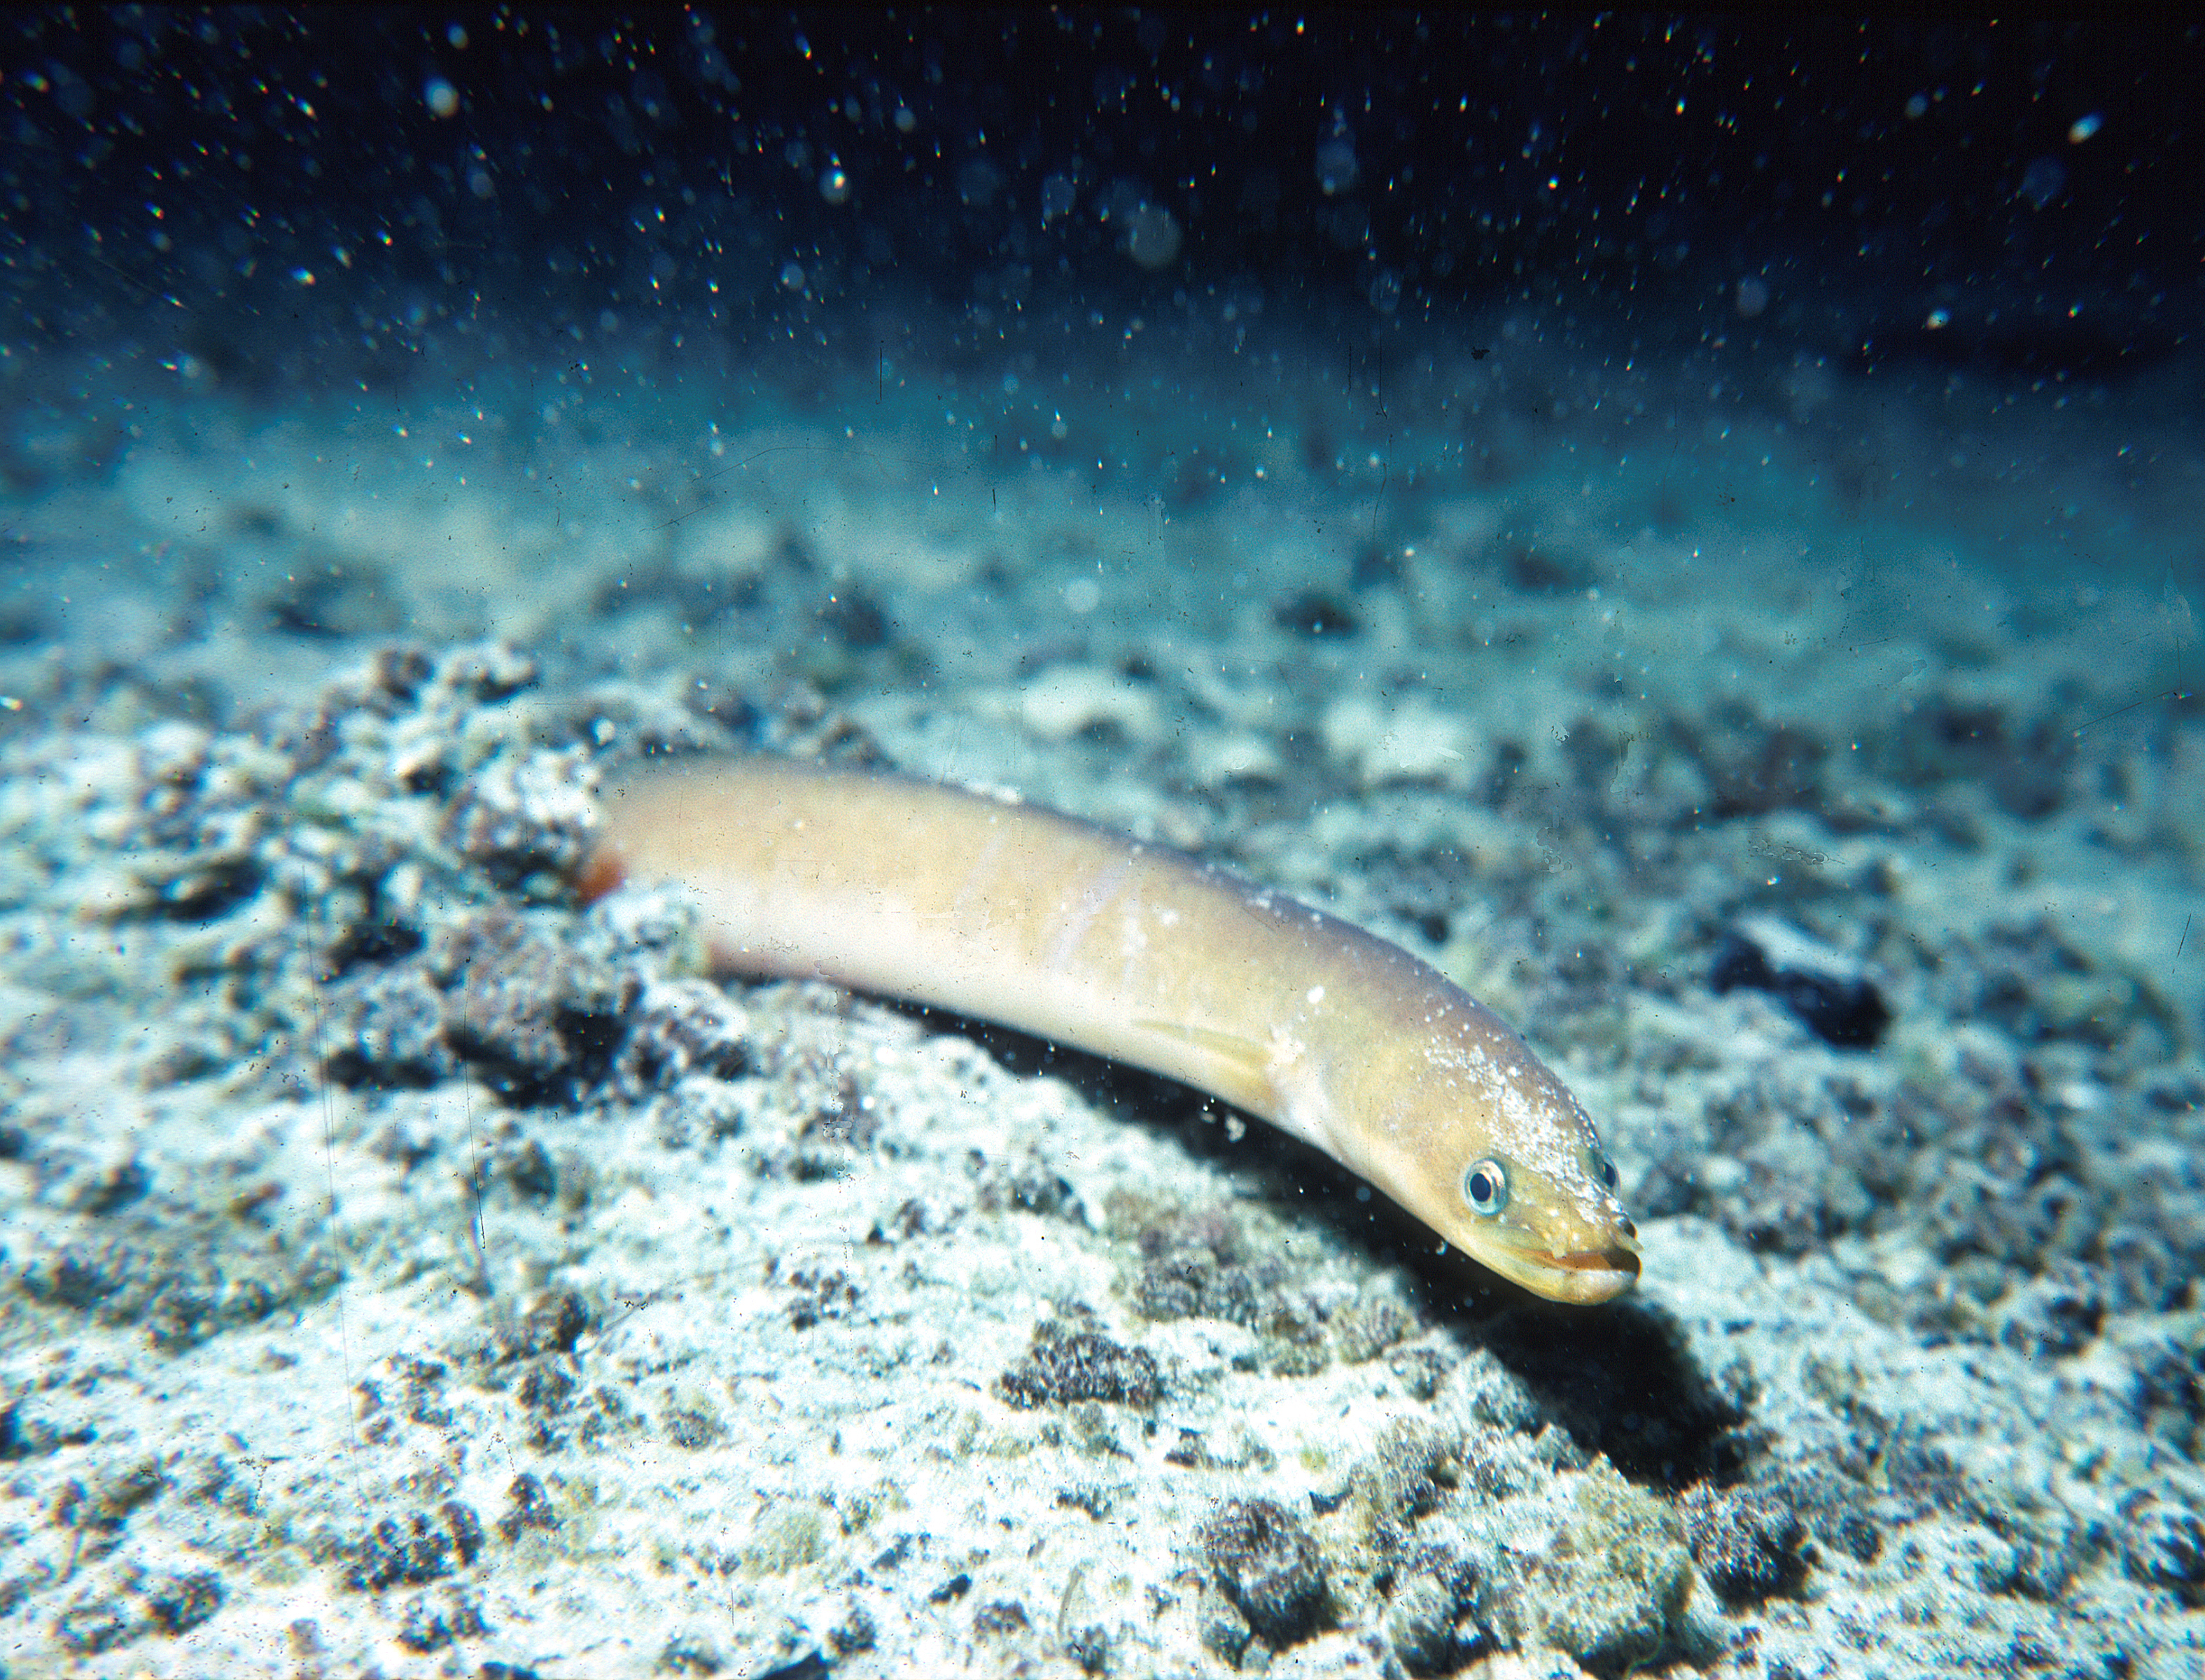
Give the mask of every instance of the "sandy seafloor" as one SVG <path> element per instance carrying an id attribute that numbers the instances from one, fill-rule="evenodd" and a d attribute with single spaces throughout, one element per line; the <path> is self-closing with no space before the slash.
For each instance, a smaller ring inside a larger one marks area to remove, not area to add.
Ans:
<path id="1" fill-rule="evenodd" d="M 1371 366 L 1114 319 L 1006 365 L 893 356 L 798 389 L 698 344 L 650 356 L 607 329 L 565 365 L 490 354 L 411 394 L 248 396 L 197 365 L 64 394 L 11 375 L 0 754 L 0 1668 L 9 1675 L 1286 1674 L 2195 1675 L 2205 1624 L 2203 927 L 2205 719 L 2196 703 L 2196 370 L 2177 361 L 2116 388 L 1712 347 L 1656 356 L 1528 302 Z M 1498 1285 L 1322 1160 L 1172 1085 L 819 985 L 712 983 L 678 892 L 574 901 L 598 780 L 647 751 L 736 747 L 826 757 L 1002 788 L 1189 849 L 1336 910 L 1432 960 L 1518 1024 L 1598 1117 L 1646 1243 L 1642 1287 L 1604 1309 L 1555 1308 Z M 1827 1043 L 1774 994 L 1710 985 L 1725 933 L 1758 917 L 1862 965 L 1893 1018 L 1873 1048 Z"/>

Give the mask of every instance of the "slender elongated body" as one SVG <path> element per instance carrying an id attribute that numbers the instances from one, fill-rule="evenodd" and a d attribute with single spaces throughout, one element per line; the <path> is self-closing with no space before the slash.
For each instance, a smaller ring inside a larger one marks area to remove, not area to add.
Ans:
<path id="1" fill-rule="evenodd" d="M 816 978 L 986 1018 L 1179 1079 L 1246 1110 L 1333 1155 L 1493 1270 L 1554 1300 L 1596 1303 L 1628 1290 L 1640 1270 L 1635 1230 L 1612 1194 L 1613 1174 L 1585 1110 L 1506 1023 L 1423 962 L 1358 928 L 1181 854 L 1042 808 L 904 779 L 757 757 L 648 771 L 607 792 L 601 838 L 582 884 L 591 899 L 629 879 L 680 881 L 696 895 L 713 964 L 722 972 Z"/>

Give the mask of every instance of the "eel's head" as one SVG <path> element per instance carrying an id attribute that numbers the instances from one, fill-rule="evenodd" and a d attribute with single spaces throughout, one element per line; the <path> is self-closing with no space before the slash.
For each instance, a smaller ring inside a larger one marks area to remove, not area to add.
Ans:
<path id="1" fill-rule="evenodd" d="M 1477 1006 L 1451 1048 L 1435 1048 L 1394 1098 L 1382 1166 L 1389 1192 L 1449 1241 L 1490 1269 L 1542 1297 L 1572 1304 L 1595 1304 L 1619 1297 L 1634 1286 L 1642 1267 L 1637 1230 L 1615 1195 L 1616 1172 L 1588 1114 L 1560 1080 L 1499 1018 Z"/>
<path id="2" fill-rule="evenodd" d="M 1573 1304 L 1595 1304 L 1614 1298 L 1634 1286 L 1642 1267 L 1636 1227 L 1613 1196 L 1608 1179 L 1614 1170 L 1595 1141 L 1572 1170 L 1560 1172 L 1532 1166 L 1501 1152 L 1488 1153 L 1465 1166 L 1458 1182 L 1457 1200 L 1463 1212 L 1447 1235 L 1489 1269 L 1547 1298 Z"/>

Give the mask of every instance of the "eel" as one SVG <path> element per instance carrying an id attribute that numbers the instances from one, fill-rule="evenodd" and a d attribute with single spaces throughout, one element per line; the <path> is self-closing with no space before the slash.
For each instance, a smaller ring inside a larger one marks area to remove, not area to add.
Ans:
<path id="1" fill-rule="evenodd" d="M 628 882 L 680 882 L 694 896 L 710 965 L 720 974 L 819 980 L 995 1022 L 1180 1081 L 1260 1118 L 1337 1160 L 1493 1272 L 1556 1302 L 1599 1303 L 1629 1290 L 1641 1270 L 1636 1230 L 1614 1194 L 1615 1173 L 1585 1109 L 1505 1021 L 1422 960 L 1363 929 L 1190 856 L 1029 804 L 906 778 L 763 757 L 649 768 L 602 793 L 598 836 L 577 885 L 588 902 Z"/>

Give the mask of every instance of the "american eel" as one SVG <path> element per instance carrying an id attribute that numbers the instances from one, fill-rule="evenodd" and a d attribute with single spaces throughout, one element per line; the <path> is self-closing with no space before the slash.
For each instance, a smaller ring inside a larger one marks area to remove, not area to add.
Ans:
<path id="1" fill-rule="evenodd" d="M 1507 1024 L 1423 961 L 1361 929 L 1185 854 L 1040 807 L 905 778 L 758 757 L 651 769 L 606 791 L 600 835 L 580 884 L 590 900 L 628 881 L 681 882 L 695 897 L 712 966 L 726 975 L 813 978 L 996 1022 L 1174 1078 L 1252 1113 L 1334 1157 L 1494 1272 L 1554 1301 L 1596 1304 L 1628 1291 L 1641 1270 L 1635 1228 L 1614 1194 L 1615 1173 L 1585 1109 Z"/>

